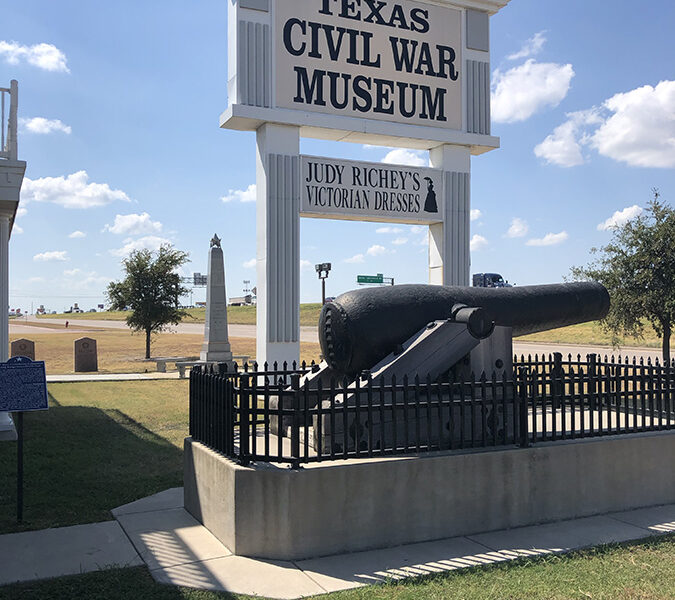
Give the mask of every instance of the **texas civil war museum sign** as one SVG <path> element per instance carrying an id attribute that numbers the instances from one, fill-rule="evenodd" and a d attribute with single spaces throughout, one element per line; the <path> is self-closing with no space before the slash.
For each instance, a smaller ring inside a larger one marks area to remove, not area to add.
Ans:
<path id="1" fill-rule="evenodd" d="M 429 283 L 469 285 L 470 185 L 471 157 L 499 147 L 499 140 L 490 134 L 489 17 L 507 4 L 509 0 L 228 0 L 228 107 L 221 116 L 222 128 L 256 132 L 257 256 L 257 357 L 259 361 L 294 361 L 299 357 L 299 218 L 306 217 L 418 224 L 429 226 Z M 430 167 L 415 167 L 300 155 L 299 137 L 304 137 L 429 151 Z"/>

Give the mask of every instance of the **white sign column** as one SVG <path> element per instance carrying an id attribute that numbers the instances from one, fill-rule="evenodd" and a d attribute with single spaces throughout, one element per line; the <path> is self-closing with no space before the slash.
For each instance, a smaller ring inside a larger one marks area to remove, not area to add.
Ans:
<path id="1" fill-rule="evenodd" d="M 260 366 L 267 362 L 272 369 L 275 361 L 280 369 L 284 363 L 299 362 L 300 350 L 299 336 L 300 274 L 300 187 L 299 127 L 266 123 L 257 130 L 257 163 L 256 167 L 257 203 L 257 336 L 256 360 Z"/>
<path id="2" fill-rule="evenodd" d="M 0 88 L 0 96 L 2 96 L 1 110 L 9 107 L 9 114 L 7 119 L 1 114 L 0 122 L 7 123 L 7 136 L 0 136 L 5 143 L 0 145 L 0 362 L 8 361 L 9 355 L 9 244 L 12 227 L 19 203 L 20 192 L 26 168 L 26 162 L 18 160 L 17 128 L 18 122 L 18 84 L 16 80 L 12 80 L 9 88 Z M 15 439 L 16 433 L 10 415 L 5 412 L 0 412 L 0 439 Z"/>
<path id="3" fill-rule="evenodd" d="M 469 147 L 445 144 L 430 150 L 430 161 L 432 167 L 443 170 L 445 183 L 444 222 L 430 225 L 429 230 L 429 283 L 437 285 L 457 285 L 466 286 L 470 284 L 470 170 L 471 156 Z"/>
<path id="4" fill-rule="evenodd" d="M 0 362 L 6 362 L 9 357 L 9 321 L 8 317 L 9 309 L 9 291 L 8 287 L 9 279 L 9 229 L 10 221 L 9 216 L 0 214 Z"/>

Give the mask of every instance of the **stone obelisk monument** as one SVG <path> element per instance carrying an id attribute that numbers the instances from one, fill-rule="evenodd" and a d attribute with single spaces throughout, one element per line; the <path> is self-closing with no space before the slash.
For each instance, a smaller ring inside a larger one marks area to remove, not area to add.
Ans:
<path id="1" fill-rule="evenodd" d="M 215 234 L 211 241 L 208 265 L 208 272 L 205 328 L 204 341 L 200 356 L 201 361 L 233 364 L 233 358 L 228 338 L 227 302 L 223 251 L 221 247 L 221 240 Z"/>

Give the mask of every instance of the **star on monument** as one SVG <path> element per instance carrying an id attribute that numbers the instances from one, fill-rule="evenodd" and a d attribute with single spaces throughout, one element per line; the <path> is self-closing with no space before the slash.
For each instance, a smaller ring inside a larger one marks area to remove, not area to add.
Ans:
<path id="1" fill-rule="evenodd" d="M 214 236 L 211 241 L 210 244 L 212 248 L 215 247 L 220 248 L 221 246 L 221 239 L 216 235 L 218 234 L 214 234 Z"/>

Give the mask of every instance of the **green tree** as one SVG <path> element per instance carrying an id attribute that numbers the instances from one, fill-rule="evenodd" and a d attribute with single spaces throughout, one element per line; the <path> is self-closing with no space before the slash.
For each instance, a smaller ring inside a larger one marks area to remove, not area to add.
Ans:
<path id="1" fill-rule="evenodd" d="M 613 334 L 615 345 L 619 340 L 619 336 L 626 335 L 642 338 L 645 322 L 650 322 L 661 339 L 664 364 L 670 364 L 670 341 L 675 315 L 675 210 L 661 201 L 659 191 L 654 188 L 653 196 L 644 213 L 622 225 L 614 228 L 612 240 L 608 245 L 590 251 L 598 257 L 585 267 L 572 267 L 572 275 L 575 279 L 592 280 L 602 283 L 608 290 L 611 298 L 611 310 L 603 322 L 605 329 Z"/>
<path id="2" fill-rule="evenodd" d="M 107 290 L 107 294 L 112 310 L 132 310 L 126 321 L 128 325 L 133 331 L 144 331 L 146 336 L 146 345 L 145 358 L 150 358 L 151 350 L 151 335 L 161 331 L 171 324 L 178 324 L 187 313 L 178 307 L 178 298 L 187 293 L 187 289 L 181 286 L 181 279 L 177 269 L 189 261 L 187 254 L 167 244 L 163 246 L 155 253 L 145 249 L 132 252 L 123 262 L 126 276 L 122 281 L 109 283 Z"/>

